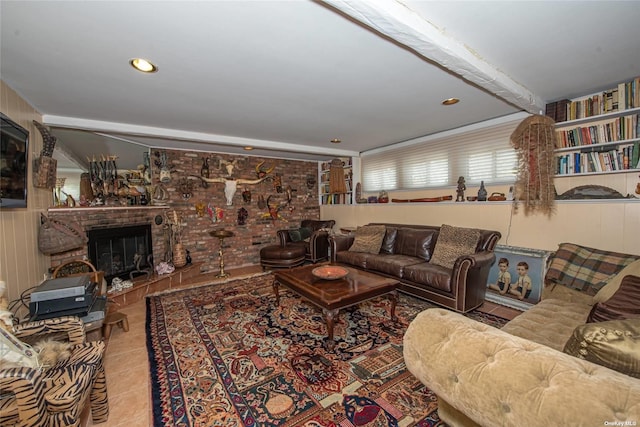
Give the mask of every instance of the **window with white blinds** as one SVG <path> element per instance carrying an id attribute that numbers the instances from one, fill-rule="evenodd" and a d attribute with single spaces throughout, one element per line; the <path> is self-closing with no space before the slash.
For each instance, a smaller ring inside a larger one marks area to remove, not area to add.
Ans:
<path id="1" fill-rule="evenodd" d="M 512 120 L 479 128 L 475 126 L 470 130 L 461 130 L 446 132 L 416 141 L 403 143 L 361 154 L 363 191 L 400 190 L 455 186 L 459 176 L 464 176 L 467 184 L 479 184 L 481 180 L 487 183 L 510 183 L 515 180 L 517 159 L 515 150 L 510 145 L 509 137 L 524 117 L 519 116 L 517 120 Z"/>

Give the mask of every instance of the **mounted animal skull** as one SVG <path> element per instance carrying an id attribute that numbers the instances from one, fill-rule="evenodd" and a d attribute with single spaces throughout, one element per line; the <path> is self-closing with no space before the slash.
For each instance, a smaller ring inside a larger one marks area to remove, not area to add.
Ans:
<path id="1" fill-rule="evenodd" d="M 239 164 L 241 161 L 241 159 L 235 159 L 232 161 L 225 160 L 221 158 L 219 160 L 218 168 L 220 169 L 225 168 L 227 173 L 227 176 L 230 177 L 233 175 L 234 168 L 241 169 L 241 167 Z"/>
<path id="2" fill-rule="evenodd" d="M 189 178 L 192 179 L 199 179 L 207 183 L 224 183 L 225 185 L 224 194 L 225 192 L 226 204 L 228 206 L 232 206 L 233 202 L 233 198 L 237 190 L 238 185 L 254 185 L 263 181 L 267 178 L 258 179 L 254 180 L 244 179 L 220 178 L 206 178 L 198 176 L 190 175 Z"/>

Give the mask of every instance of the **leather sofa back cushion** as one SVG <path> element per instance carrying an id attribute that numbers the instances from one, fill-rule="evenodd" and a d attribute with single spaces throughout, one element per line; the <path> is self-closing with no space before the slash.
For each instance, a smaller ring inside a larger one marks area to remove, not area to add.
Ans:
<path id="1" fill-rule="evenodd" d="M 380 254 L 395 254 L 394 250 L 395 244 L 397 238 L 398 230 L 396 227 L 386 227 L 386 232 L 380 250 Z"/>
<path id="2" fill-rule="evenodd" d="M 438 236 L 438 232 L 431 229 L 398 228 L 394 248 L 394 253 L 397 254 L 418 257 L 428 262 L 431 258 L 433 253 L 433 249 Z"/>
<path id="3" fill-rule="evenodd" d="M 443 224 L 440 229 L 440 232 L 434 250 L 433 256 L 430 262 L 446 268 L 453 268 L 456 260 L 461 256 L 466 255 L 470 255 L 475 253 L 481 236 L 481 231 L 476 229 L 456 227 Z"/>
<path id="4" fill-rule="evenodd" d="M 636 378 L 640 378 L 640 318 L 630 320 L 617 320 L 595 323 L 588 323 L 577 327 L 564 347 L 564 352 L 571 355 L 609 368 Z"/>

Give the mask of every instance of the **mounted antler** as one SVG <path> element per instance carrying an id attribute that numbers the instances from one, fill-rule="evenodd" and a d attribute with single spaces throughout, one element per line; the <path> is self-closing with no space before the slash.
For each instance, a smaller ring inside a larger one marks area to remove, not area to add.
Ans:
<path id="1" fill-rule="evenodd" d="M 264 178 L 275 169 L 275 164 L 273 164 L 271 168 L 265 170 L 262 166 L 265 162 L 266 161 L 261 161 L 261 162 L 257 164 L 255 168 L 256 174 L 258 178 Z"/>

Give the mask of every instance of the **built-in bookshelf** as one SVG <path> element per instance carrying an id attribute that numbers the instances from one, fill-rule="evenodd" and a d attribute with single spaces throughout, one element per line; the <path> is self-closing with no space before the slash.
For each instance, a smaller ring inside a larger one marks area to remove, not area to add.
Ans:
<path id="1" fill-rule="evenodd" d="M 631 81 L 619 84 L 616 88 L 571 101 L 558 101 L 555 107 L 547 107 L 547 115 L 555 114 L 556 121 L 561 116 L 573 119 L 556 123 L 557 146 L 555 151 L 557 163 L 556 177 L 590 174 L 626 173 L 640 169 L 640 76 Z"/>
<path id="2" fill-rule="evenodd" d="M 319 200 L 322 205 L 352 204 L 353 196 L 353 170 L 352 159 L 350 158 L 340 158 L 325 162 L 319 163 L 319 190 L 320 194 Z M 339 162 L 343 170 L 343 174 L 344 186 L 334 184 L 333 187 L 331 181 L 331 168 L 332 162 Z M 336 186 L 341 191 L 335 191 Z"/>

